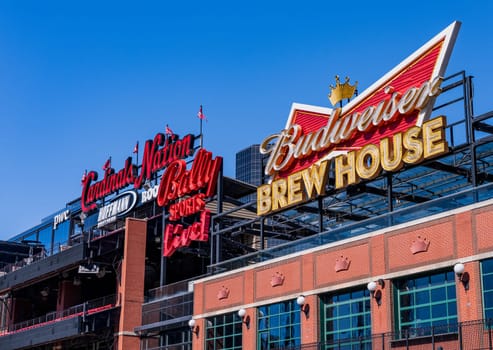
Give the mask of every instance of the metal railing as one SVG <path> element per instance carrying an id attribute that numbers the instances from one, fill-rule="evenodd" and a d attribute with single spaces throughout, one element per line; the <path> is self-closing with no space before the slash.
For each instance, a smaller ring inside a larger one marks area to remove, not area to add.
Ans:
<path id="1" fill-rule="evenodd" d="M 151 302 L 159 299 L 166 298 L 185 293 L 192 292 L 189 289 L 189 285 L 191 281 L 195 280 L 201 277 L 194 277 L 193 279 L 189 279 L 169 284 L 152 289 L 147 292 L 146 302 Z"/>
<path id="2" fill-rule="evenodd" d="M 142 325 L 147 325 L 167 321 L 180 320 L 184 317 L 191 317 L 193 313 L 193 293 L 188 293 L 144 304 L 142 308 Z"/>
<path id="3" fill-rule="evenodd" d="M 8 330 L 8 333 L 16 332 L 22 330 L 24 330 L 49 323 L 78 316 L 93 314 L 115 306 L 116 299 L 116 295 L 110 295 L 88 301 L 68 308 L 60 311 L 51 312 L 39 317 L 16 323 L 10 326 Z"/>
<path id="4" fill-rule="evenodd" d="M 480 320 L 458 323 L 429 327 L 408 328 L 398 332 L 392 332 L 359 336 L 354 334 L 334 334 L 332 339 L 319 342 L 299 345 L 294 345 L 288 343 L 274 346 L 270 345 L 267 349 L 290 350 L 390 350 L 395 349 L 418 350 L 447 350 L 451 349 L 460 350 L 493 350 L 493 319 Z M 142 349 L 151 350 L 178 350 L 191 349 L 190 344 L 186 343 L 180 344 L 154 347 L 148 347 L 144 343 Z"/>
<path id="5" fill-rule="evenodd" d="M 146 349 L 148 350 L 192 350 L 192 346 L 191 342 L 187 343 L 185 342 L 181 344 L 168 345 L 166 346 L 162 346 L 150 348 Z"/>
<path id="6" fill-rule="evenodd" d="M 408 207 L 339 228 L 330 230 L 314 235 L 276 246 L 271 248 L 245 255 L 208 266 L 208 273 L 215 274 L 236 269 L 301 251 L 353 237 L 373 232 L 382 229 L 438 214 L 493 198 L 493 184 L 490 183 L 485 185 L 463 191 L 455 194 L 432 200 L 428 202 Z"/>
<path id="7" fill-rule="evenodd" d="M 42 260 L 71 248 L 82 243 L 83 243 L 84 238 L 82 235 L 63 242 L 59 242 L 54 244 L 52 250 L 50 251 L 44 249 L 39 253 L 31 255 L 15 263 L 7 264 L 0 268 L 0 277 L 8 273 L 16 271 L 35 262 Z"/>
<path id="8" fill-rule="evenodd" d="M 280 347 L 270 348 L 271 349 L 296 350 L 369 350 L 414 349 L 445 350 L 449 349 L 472 350 L 493 350 L 493 319 L 487 320 L 480 320 L 430 327 L 409 328 L 398 332 L 394 332 L 368 335 L 366 336 L 334 335 L 334 339 L 316 343 L 298 345 L 288 345 Z"/>

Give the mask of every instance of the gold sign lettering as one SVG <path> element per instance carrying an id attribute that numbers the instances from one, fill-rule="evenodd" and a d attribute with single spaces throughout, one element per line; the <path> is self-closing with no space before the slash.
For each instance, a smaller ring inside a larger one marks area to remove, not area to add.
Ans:
<path id="1" fill-rule="evenodd" d="M 285 178 L 275 180 L 270 184 L 263 185 L 257 188 L 257 215 L 264 215 L 281 210 L 325 194 L 329 170 L 329 162 L 333 161 L 335 177 L 335 188 L 338 189 L 359 183 L 362 180 L 372 180 L 381 174 L 382 170 L 393 172 L 400 170 L 406 164 L 417 164 L 424 160 L 436 157 L 448 152 L 448 146 L 445 136 L 444 128 L 447 122 L 444 115 L 424 123 L 422 127 L 416 126 L 387 138 L 381 140 L 379 145 L 369 144 L 356 151 L 351 151 L 334 159 L 326 160 L 314 164 L 307 168 L 294 173 Z"/>
<path id="2" fill-rule="evenodd" d="M 307 198 L 313 198 L 325 194 L 325 188 L 328 177 L 328 161 L 324 161 L 319 164 L 314 164 L 308 168 L 292 174 L 286 179 L 275 180 L 271 184 L 263 185 L 257 188 L 257 215 L 263 215 L 289 207 L 307 200 Z"/>
<path id="3" fill-rule="evenodd" d="M 352 151 L 345 155 L 341 155 L 335 158 L 334 162 L 335 166 L 335 187 L 338 189 L 360 182 L 361 178 L 367 180 L 376 178 L 381 173 L 382 169 L 388 171 L 397 171 L 405 164 L 415 164 L 427 159 L 434 158 L 448 152 L 448 146 L 445 136 L 444 128 L 446 121 L 444 116 L 440 116 L 423 124 L 422 128 L 417 127 L 413 127 L 404 132 L 393 135 L 392 139 L 387 138 L 382 140 L 379 148 L 375 145 L 366 145 L 360 150 L 356 151 Z"/>
<path id="4" fill-rule="evenodd" d="M 295 159 L 302 159 L 316 152 L 327 150 L 333 146 L 352 137 L 355 132 L 369 132 L 387 122 L 394 120 L 397 116 L 409 114 L 423 109 L 428 106 L 430 99 L 440 94 L 441 90 L 440 86 L 443 79 L 439 76 L 430 81 L 426 81 L 419 87 L 413 87 L 407 90 L 402 94 L 394 90 L 393 86 L 387 86 L 383 91 L 390 96 L 375 106 L 369 106 L 363 111 L 341 116 L 341 108 L 334 109 L 328 117 L 326 125 L 315 131 L 303 135 L 300 125 L 295 124 L 277 134 L 270 135 L 261 143 L 260 152 L 269 155 L 264 174 L 271 176 L 289 168 Z M 430 149 L 424 152 L 438 152 L 441 146 L 432 144 Z M 390 163 L 381 166 L 400 167 L 388 158 Z M 433 136 L 429 137 L 440 137 L 432 132 Z M 387 152 L 385 156 L 391 156 Z"/>

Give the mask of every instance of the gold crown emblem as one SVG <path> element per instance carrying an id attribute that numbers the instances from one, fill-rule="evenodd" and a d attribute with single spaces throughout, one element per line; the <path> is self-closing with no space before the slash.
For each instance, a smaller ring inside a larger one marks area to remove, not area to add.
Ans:
<path id="1" fill-rule="evenodd" d="M 229 288 L 225 287 L 226 286 L 221 286 L 221 288 L 217 294 L 217 299 L 220 300 L 227 299 L 229 296 L 230 292 Z"/>
<path id="2" fill-rule="evenodd" d="M 277 272 L 272 276 L 270 284 L 271 284 L 272 288 L 273 287 L 279 286 L 283 284 L 285 278 L 283 274 L 278 272 Z"/>
<path id="3" fill-rule="evenodd" d="M 430 244 L 430 241 L 427 240 L 427 238 L 422 238 L 422 237 L 418 235 L 417 239 L 414 241 L 413 242 L 410 248 L 412 254 L 416 254 L 421 252 L 425 252 L 427 251 Z"/>
<path id="4" fill-rule="evenodd" d="M 353 85 L 349 85 L 349 77 L 345 77 L 345 81 L 342 85 L 340 82 L 339 76 L 336 75 L 335 78 L 336 82 L 335 86 L 330 85 L 331 90 L 328 97 L 333 106 L 344 99 L 350 99 L 354 94 L 356 90 L 357 86 L 357 82 Z"/>
<path id="5" fill-rule="evenodd" d="M 334 265 L 335 272 L 338 272 L 348 270 L 351 262 L 349 258 L 342 255 L 336 260 L 335 267 Z"/>

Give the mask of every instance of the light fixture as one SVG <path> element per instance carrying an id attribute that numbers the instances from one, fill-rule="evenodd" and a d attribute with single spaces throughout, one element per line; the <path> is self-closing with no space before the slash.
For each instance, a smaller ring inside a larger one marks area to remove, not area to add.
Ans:
<path id="1" fill-rule="evenodd" d="M 469 290 L 469 284 L 470 276 L 468 272 L 465 272 L 465 268 L 464 264 L 460 263 L 458 263 L 454 265 L 454 271 L 457 276 L 459 280 L 463 284 L 464 288 L 466 291 Z"/>
<path id="2" fill-rule="evenodd" d="M 250 316 L 248 315 L 246 315 L 246 310 L 243 308 L 242 308 L 238 311 L 238 315 L 242 320 L 242 324 L 243 322 L 246 326 L 248 330 L 249 328 L 250 320 Z"/>
<path id="3" fill-rule="evenodd" d="M 378 306 L 382 305 L 381 304 L 382 293 L 381 290 L 385 287 L 385 283 L 383 279 L 379 279 L 377 282 L 373 281 L 372 281 L 367 284 L 367 288 L 370 292 L 372 297 L 374 298 L 377 303 Z M 377 290 L 379 284 L 381 288 Z"/>
<path id="4" fill-rule="evenodd" d="M 301 295 L 297 297 L 296 302 L 300 307 L 300 310 L 304 313 L 306 318 L 308 318 L 309 314 L 309 308 L 310 310 L 309 304 L 306 304 L 305 296 L 303 295 Z"/>
<path id="5" fill-rule="evenodd" d="M 49 294 L 50 290 L 49 287 L 44 287 L 40 292 L 41 296 L 46 298 Z"/>
<path id="6" fill-rule="evenodd" d="M 73 283 L 74 286 L 79 286 L 81 283 L 81 281 L 79 277 L 78 276 L 74 276 Z"/>
<path id="7" fill-rule="evenodd" d="M 377 286 L 376 282 L 372 281 L 367 284 L 367 289 L 372 293 L 374 293 L 377 287 Z"/>
<path id="8" fill-rule="evenodd" d="M 199 327 L 200 326 L 196 325 L 196 320 L 194 319 L 190 319 L 188 323 L 191 332 L 196 334 L 198 336 L 199 331 Z"/>

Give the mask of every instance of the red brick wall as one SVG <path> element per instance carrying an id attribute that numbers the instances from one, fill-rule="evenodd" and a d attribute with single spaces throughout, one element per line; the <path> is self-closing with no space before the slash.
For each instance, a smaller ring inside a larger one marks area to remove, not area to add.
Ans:
<path id="1" fill-rule="evenodd" d="M 314 286 L 317 288 L 333 285 L 339 283 L 348 282 L 352 280 L 370 276 L 370 248 L 367 240 L 351 246 L 344 247 L 343 249 L 332 248 L 331 250 L 318 252 L 308 255 L 305 260 L 309 260 L 309 256 L 314 256 L 313 267 L 315 274 L 315 281 Z M 337 260 L 344 260 L 348 261 L 349 265 L 348 269 L 336 272 L 335 268 Z"/>
<path id="2" fill-rule="evenodd" d="M 254 292 L 255 300 L 264 300 L 298 292 L 301 292 L 302 270 L 301 258 L 285 262 L 262 268 L 256 269 L 254 273 Z M 276 275 L 284 279 L 282 285 L 272 286 L 271 284 Z"/>
<path id="3" fill-rule="evenodd" d="M 432 223 L 421 224 L 417 226 L 401 230 L 385 235 L 386 241 L 386 254 L 381 256 L 386 256 L 386 264 L 388 272 L 398 271 L 407 268 L 416 267 L 453 258 L 455 254 L 455 224 L 452 216 L 447 218 L 441 219 L 436 222 Z M 428 251 L 413 254 L 411 251 L 412 244 L 421 238 L 429 242 Z"/>
<path id="4" fill-rule="evenodd" d="M 492 232 L 493 226 L 493 211 L 490 206 L 473 211 L 472 224 L 472 229 L 474 233 L 477 251 L 482 252 L 491 250 L 493 247 L 493 236 Z"/>
<path id="5" fill-rule="evenodd" d="M 211 282 L 206 284 L 206 287 L 204 291 L 204 297 L 203 301 L 204 309 L 206 312 L 243 304 L 245 288 L 244 283 L 244 276 L 242 275 L 232 276 L 232 277 Z M 229 294 L 226 298 L 220 299 L 219 300 L 218 293 L 222 290 Z"/>
<path id="6" fill-rule="evenodd" d="M 317 294 L 322 290 L 338 289 L 340 284 L 348 285 L 357 280 L 366 282 L 377 279 L 388 274 L 398 275 L 400 271 L 415 269 L 419 271 L 424 269 L 432 270 L 438 266 L 452 270 L 455 263 L 462 260 L 471 278 L 467 292 L 461 283 L 457 282 L 458 313 L 460 321 L 476 320 L 482 318 L 480 270 L 478 261 L 468 261 L 472 255 L 487 252 L 493 250 L 493 206 L 481 208 L 456 214 L 381 234 L 353 241 L 343 245 L 303 254 L 270 264 L 254 267 L 250 269 L 198 283 L 195 290 L 195 313 L 219 312 L 223 309 L 255 304 L 268 304 L 275 300 L 293 298 L 300 294 L 305 294 L 307 303 L 310 307 L 309 317 L 302 316 L 302 342 L 306 344 L 319 341 L 319 310 Z M 372 333 L 393 332 L 393 313 L 392 284 L 390 279 L 385 279 L 384 287 L 379 286 L 382 296 L 381 306 L 371 299 Z M 250 329 L 243 328 L 244 349 L 252 349 L 256 347 L 255 307 L 245 307 L 251 318 Z M 412 253 L 411 248 L 418 239 L 429 243 L 425 251 Z M 217 301 L 217 293 L 222 286 L 229 288 L 230 294 L 227 300 Z M 338 272 L 335 268 L 338 259 L 349 261 L 349 267 Z M 271 282 L 274 275 L 284 276 L 284 280 L 281 286 L 272 287 Z"/>
<path id="7" fill-rule="evenodd" d="M 118 337 L 117 342 L 117 346 L 119 350 L 138 350 L 140 347 L 139 337 L 133 335 L 135 327 L 141 326 L 142 310 L 142 304 L 144 300 L 144 287 L 146 238 L 147 222 L 143 220 L 131 218 L 126 218 L 124 253 L 121 271 L 121 285 L 119 286 L 120 318 L 119 327 L 117 333 Z"/>

